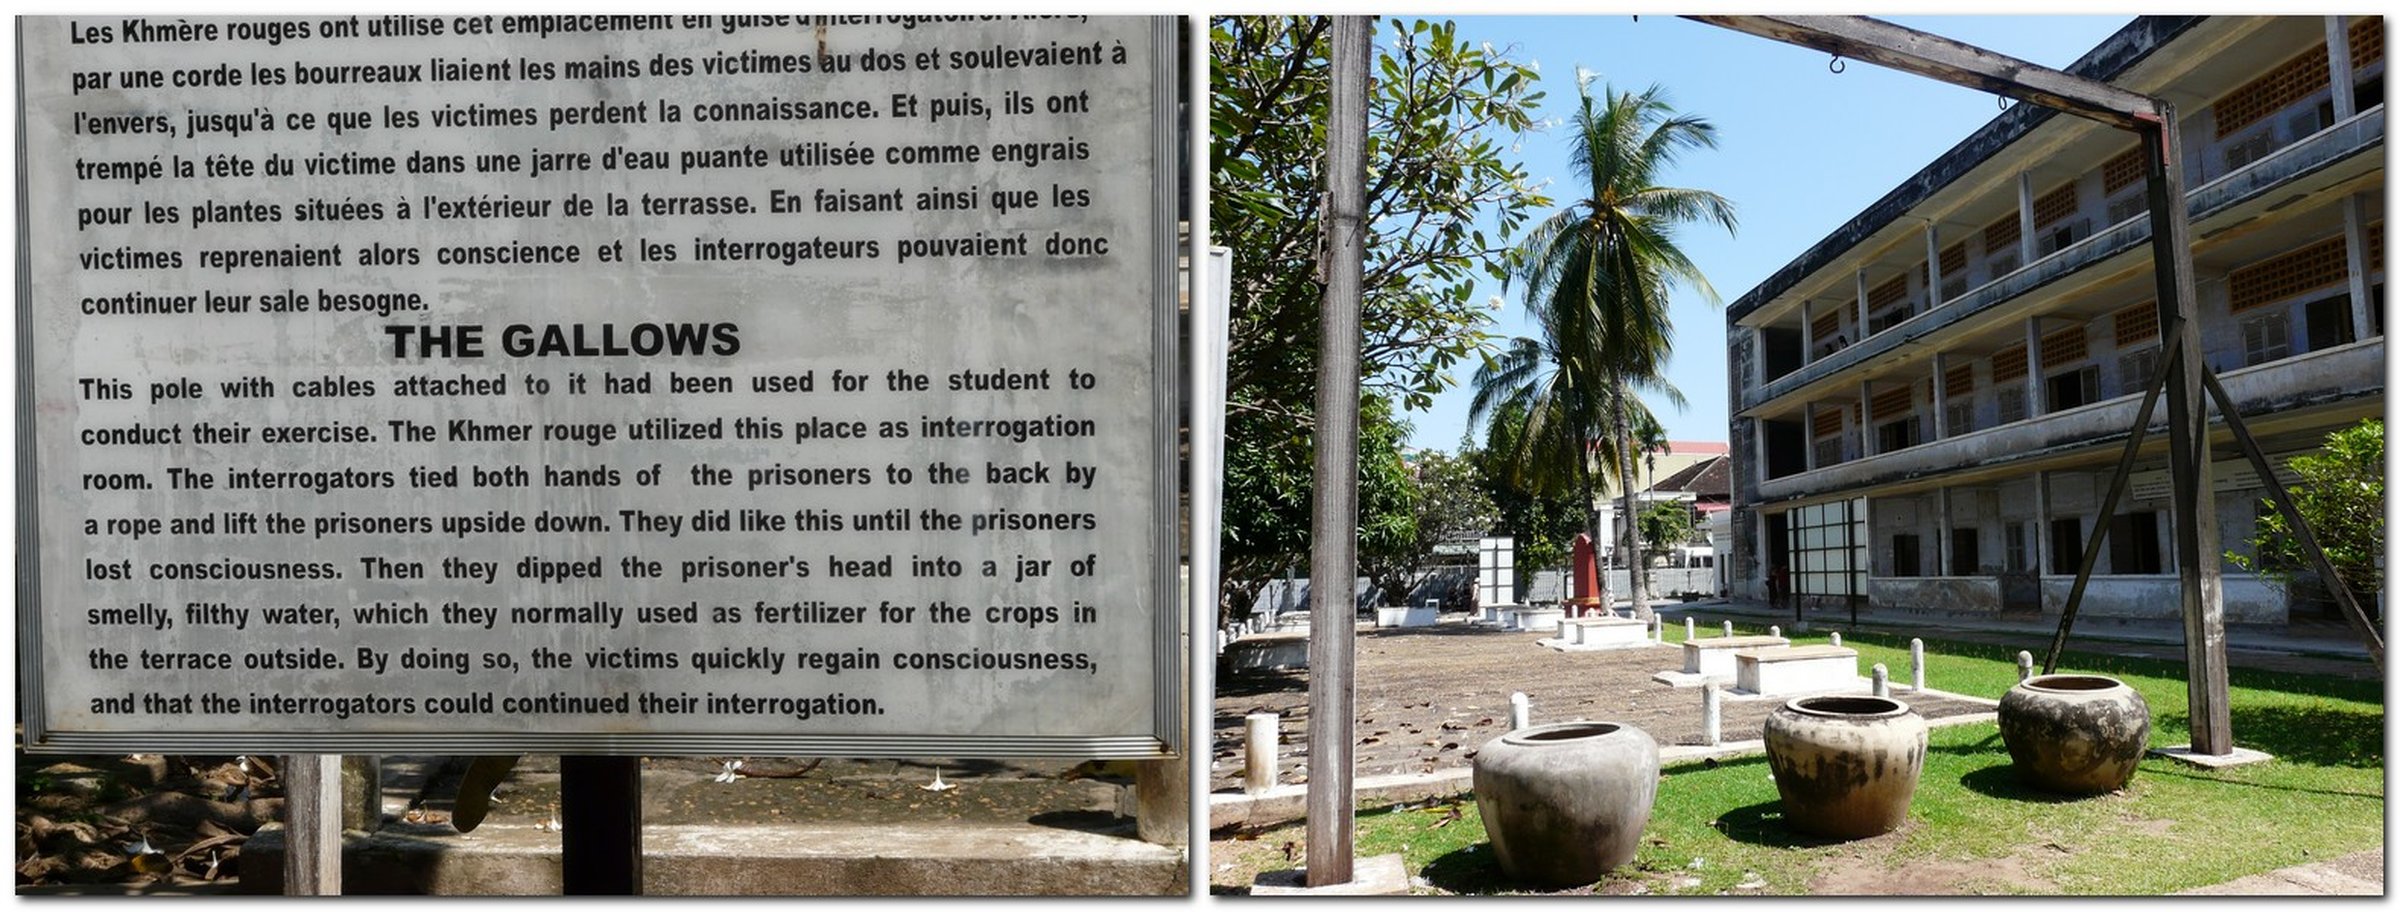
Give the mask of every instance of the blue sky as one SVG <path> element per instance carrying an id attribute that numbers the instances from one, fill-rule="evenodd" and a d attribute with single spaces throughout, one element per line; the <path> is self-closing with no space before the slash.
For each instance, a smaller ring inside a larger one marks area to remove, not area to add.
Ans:
<path id="1" fill-rule="evenodd" d="M 1713 226 L 1688 228 L 1679 241 L 1712 282 L 1723 304 L 1731 302 L 2001 111 L 1994 96 L 1850 60 L 1839 74 L 1829 71 L 1829 55 L 1673 17 L 1581 16 L 1577 17 L 1460 17 L 1459 35 L 1540 65 L 1544 117 L 1563 117 L 1574 108 L 1578 68 L 1597 73 L 1593 91 L 1608 83 L 1627 90 L 1660 83 L 1677 110 L 1706 116 L 1717 126 L 1718 148 L 1691 152 L 1663 180 L 1672 185 L 1714 190 L 1735 202 L 1741 220 L 1737 237 Z M 1651 402 L 1673 440 L 1724 441 L 1727 434 L 1724 310 L 1685 288 L 1674 295 L 1675 347 L 1668 378 L 1689 401 L 1680 413 L 1660 401 Z M 2051 67 L 2066 66 L 2129 21 L 2126 16 L 1891 16 L 1893 21 Z M 1413 446 L 1455 452 L 1465 429 L 1472 363 L 1453 374 L 1459 385 L 1439 397 L 1431 411 L 1409 414 Z M 1561 131 L 1523 135 L 1521 155 L 1536 179 L 1550 180 L 1549 194 L 1563 205 L 1577 187 Z M 1492 330 L 1502 337 L 1532 334 L 1521 300 L 1508 298 Z M 1501 293 L 1497 283 L 1485 283 L 1476 300 Z"/>

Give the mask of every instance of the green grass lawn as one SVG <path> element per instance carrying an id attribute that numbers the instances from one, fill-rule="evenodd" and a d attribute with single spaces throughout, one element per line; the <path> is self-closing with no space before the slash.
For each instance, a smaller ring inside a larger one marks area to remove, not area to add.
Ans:
<path id="1" fill-rule="evenodd" d="M 2128 788 L 2115 794 L 2070 800 L 2018 785 L 1993 723 L 1935 729 L 1908 823 L 1894 834 L 1855 842 L 1831 842 L 1793 833 L 1781 821 L 1777 794 L 1763 757 L 1666 768 L 1640 856 L 1600 885 L 1604 891 L 1808 894 L 1819 877 L 1840 868 L 1846 885 L 1879 878 L 1916 892 L 2165 894 L 2382 845 L 2384 825 L 2382 682 L 2236 670 L 2231 675 L 2232 730 L 2236 744 L 2275 755 L 2273 762 L 2211 772 L 2157 757 L 2146 760 Z M 1471 799 L 1429 808 L 1383 808 L 1359 814 L 1356 845 L 1359 856 L 1401 852 L 1412 872 L 1442 892 L 1514 892 L 1497 868 Z M 2059 669 L 2116 676 L 2141 690 L 2153 713 L 2152 747 L 2189 742 L 2187 699 L 2180 663 L 2069 652 Z M 2013 648 L 1928 643 L 1928 684 L 1934 689 L 1995 698 L 2016 681 Z M 1908 680 L 1907 638 L 1857 634 L 1844 640 L 1861 652 L 1861 668 L 1882 661 L 1901 684 Z M 1265 833 L 1234 852 L 1262 853 L 1305 837 L 1296 825 Z"/>

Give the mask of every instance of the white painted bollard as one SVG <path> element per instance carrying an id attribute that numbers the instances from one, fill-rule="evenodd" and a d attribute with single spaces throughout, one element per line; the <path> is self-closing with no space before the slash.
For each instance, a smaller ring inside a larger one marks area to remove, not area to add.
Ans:
<path id="1" fill-rule="evenodd" d="M 1279 714 L 1271 712 L 1247 713 L 1245 721 L 1246 755 L 1244 785 L 1245 792 L 1252 794 L 1262 793 L 1274 786 L 1277 776 L 1279 745 Z"/>
<path id="2" fill-rule="evenodd" d="M 1734 635 L 1734 626 L 1733 622 L 1729 620 L 1724 620 L 1721 627 L 1722 636 L 1730 637 Z"/>
<path id="3" fill-rule="evenodd" d="M 2020 651 L 2017 655 L 2017 663 L 2020 682 L 2027 680 L 2032 676 L 2033 658 L 2029 651 Z"/>
<path id="4" fill-rule="evenodd" d="M 1769 629 L 1769 636 L 1780 637 L 1782 636 L 1782 628 L 1778 625 L 1771 625 Z"/>
<path id="5" fill-rule="evenodd" d="M 1511 730 L 1523 729 L 1530 726 L 1530 699 L 1524 692 L 1513 692 L 1510 698 L 1511 704 Z"/>
<path id="6" fill-rule="evenodd" d="M 1890 697 L 1889 674 L 1887 667 L 1882 663 L 1875 663 L 1871 669 L 1871 675 L 1872 693 L 1875 697 Z"/>
<path id="7" fill-rule="evenodd" d="M 1702 720 L 1704 741 L 1707 745 L 1715 746 L 1721 743 L 1721 710 L 1719 685 L 1713 681 L 1702 686 Z"/>
<path id="8" fill-rule="evenodd" d="M 1696 618 L 1689 616 L 1685 617 L 1686 635 L 1686 641 L 1697 639 L 1696 632 Z"/>
<path id="9" fill-rule="evenodd" d="M 1657 615 L 1653 615 L 1650 625 L 1650 636 L 1654 643 L 1663 644 L 1663 618 Z"/>
<path id="10" fill-rule="evenodd" d="M 1926 673 L 1924 657 L 1924 645 L 1921 638 L 1912 638 L 1910 647 L 1912 674 L 1912 692 L 1921 692 L 1925 689 Z"/>
<path id="11" fill-rule="evenodd" d="M 1836 631 L 1829 634 L 1830 640 L 1830 645 L 1837 647 L 1842 646 L 1842 637 L 1840 632 Z"/>

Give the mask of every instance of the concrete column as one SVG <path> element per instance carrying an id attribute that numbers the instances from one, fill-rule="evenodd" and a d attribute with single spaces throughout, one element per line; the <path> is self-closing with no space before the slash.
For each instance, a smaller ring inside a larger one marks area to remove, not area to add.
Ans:
<path id="1" fill-rule="evenodd" d="M 2347 16 L 2329 15 L 2324 17 L 2329 68 L 2329 86 L 2334 117 L 2337 121 L 2346 120 L 2357 113 L 2353 93 L 2354 71 L 2347 38 L 2348 26 Z"/>
<path id="2" fill-rule="evenodd" d="M 1702 719 L 1704 743 L 1712 747 L 1721 743 L 1721 722 L 1722 716 L 1718 683 L 1709 682 L 1702 685 Z"/>
<path id="3" fill-rule="evenodd" d="M 1855 307 L 1858 321 L 1857 334 L 1862 342 L 1870 335 L 1869 324 L 1867 279 L 1865 270 L 1861 269 L 1854 273 Z"/>
<path id="4" fill-rule="evenodd" d="M 1953 521 L 1951 489 L 1946 486 L 1937 489 L 1938 530 L 1937 558 L 1940 562 L 1932 576 L 1950 576 L 1955 563 L 1953 551 Z"/>
<path id="5" fill-rule="evenodd" d="M 2040 355 L 2041 341 L 2041 328 L 2039 316 L 2027 317 L 2025 322 L 2026 344 L 2025 355 L 2027 363 L 2024 394 L 2027 398 L 2025 412 L 2029 419 L 2046 413 L 2042 391 L 2043 380 Z"/>
<path id="6" fill-rule="evenodd" d="M 1910 650 L 1912 677 L 1912 692 L 1922 692 L 1926 685 L 1926 675 L 1924 655 L 1924 644 L 1922 638 L 1912 638 L 1910 642 Z"/>
<path id="7" fill-rule="evenodd" d="M 1184 757 L 1164 760 L 1140 761 L 1136 763 L 1136 780 L 1134 789 L 1136 834 L 1141 841 L 1159 845 L 1180 846 L 1189 843 L 1189 822 L 1191 818 L 1190 781 L 1190 763 Z"/>
<path id="8" fill-rule="evenodd" d="M 1522 692 L 1513 692 L 1510 697 L 1511 707 L 1511 730 L 1522 729 L 1531 726 L 1530 715 L 1530 701 L 1528 695 Z"/>
<path id="9" fill-rule="evenodd" d="M 1245 767 L 1244 790 L 1252 795 L 1271 789 L 1277 779 L 1279 746 L 1279 715 L 1271 712 L 1258 712 L 1245 715 Z"/>
<path id="10" fill-rule="evenodd" d="M 2373 333 L 2371 284 L 2367 248 L 2368 219 L 2367 214 L 2368 196 L 2362 193 L 2349 196 L 2339 204 L 2343 213 L 2347 283 L 2354 340 L 2368 339 Z"/>
<path id="11" fill-rule="evenodd" d="M 2033 523 L 2031 548 L 2033 552 L 2027 557 L 2038 583 L 2048 570 L 2048 546 L 2050 517 L 2049 512 L 2049 473 L 2045 471 L 2034 474 L 2035 502 L 2035 519 Z"/>
<path id="12" fill-rule="evenodd" d="M 2019 172 L 2018 177 L 2018 207 L 2020 226 L 2020 265 L 2030 265 L 2035 259 L 2036 248 L 2032 178 L 2030 172 Z"/>
<path id="13" fill-rule="evenodd" d="M 1800 304 L 1800 318 L 1803 343 L 1803 366 L 1816 360 L 1814 350 L 1817 341 L 1814 335 L 1813 320 L 1810 312 L 1812 302 L 1804 298 Z"/>
<path id="14" fill-rule="evenodd" d="M 1872 413 L 1872 381 L 1862 379 L 1858 386 L 1858 406 L 1855 413 L 1858 418 L 1856 427 L 1859 458 L 1875 455 L 1875 448 L 1870 439 L 1872 430 L 1878 417 Z"/>
<path id="15" fill-rule="evenodd" d="M 1932 360 L 1932 390 L 1931 399 L 1933 411 L 1931 424 L 1934 440 L 1946 439 L 1952 434 L 1948 426 L 1946 380 L 1948 361 L 1946 353 L 1936 350 Z"/>
<path id="16" fill-rule="evenodd" d="M 1934 222 L 1928 220 L 1923 231 L 1927 255 L 1926 272 L 1926 292 L 1929 310 L 1942 304 L 1941 289 L 1944 279 L 1940 258 L 1940 249 L 1937 226 Z"/>
<path id="17" fill-rule="evenodd" d="M 1723 620 L 1721 629 L 1722 636 L 1729 637 L 1734 636 L 1734 623 L 1730 620 Z"/>
<path id="18" fill-rule="evenodd" d="M 2016 657 L 2017 670 L 2020 682 L 2027 680 L 2032 676 L 2033 658 L 2030 652 L 2021 650 Z"/>
<path id="19" fill-rule="evenodd" d="M 1887 698 L 1890 696 L 1889 673 L 1887 666 L 1882 663 L 1875 663 L 1871 668 L 1871 691 L 1874 696 Z"/>
<path id="20" fill-rule="evenodd" d="M 1802 419 L 1804 431 L 1804 468 L 1812 471 L 1818 468 L 1815 441 L 1816 434 L 1814 416 L 1818 407 L 1814 401 L 1804 403 L 1804 411 Z"/>
<path id="21" fill-rule="evenodd" d="M 1685 618 L 1686 634 L 1686 642 L 1697 639 L 1696 632 L 1696 619 L 1688 614 Z"/>

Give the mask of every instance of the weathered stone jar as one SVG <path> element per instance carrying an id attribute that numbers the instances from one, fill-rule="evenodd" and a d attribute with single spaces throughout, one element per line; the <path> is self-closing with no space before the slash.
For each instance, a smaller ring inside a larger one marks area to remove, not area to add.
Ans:
<path id="1" fill-rule="evenodd" d="M 1504 873 L 1512 879 L 1547 888 L 1563 888 L 1592 883 L 1635 856 L 1654 801 L 1659 773 L 1658 745 L 1652 737 L 1638 728 L 1614 722 L 1579 721 L 1526 727 L 1502 735 L 1482 745 L 1473 763 L 1473 785 L 1485 829 Z"/>
<path id="2" fill-rule="evenodd" d="M 1805 833 L 1847 839 L 1873 836 L 1896 829 L 1904 821 L 1921 773 L 1927 742 L 1927 725 L 1909 706 L 1894 699 L 1860 695 L 1824 695 L 1794 698 L 1772 712 L 1765 723 L 1765 748 L 1788 826 Z"/>
<path id="3" fill-rule="evenodd" d="M 2114 678 L 2087 674 L 2036 675 L 2012 687 L 1998 703 L 1998 727 L 2020 778 L 2042 789 L 2071 794 L 2094 794 L 2120 789 L 2131 780 L 2146 749 L 2150 725 L 2149 709 L 2140 692 Z"/>

